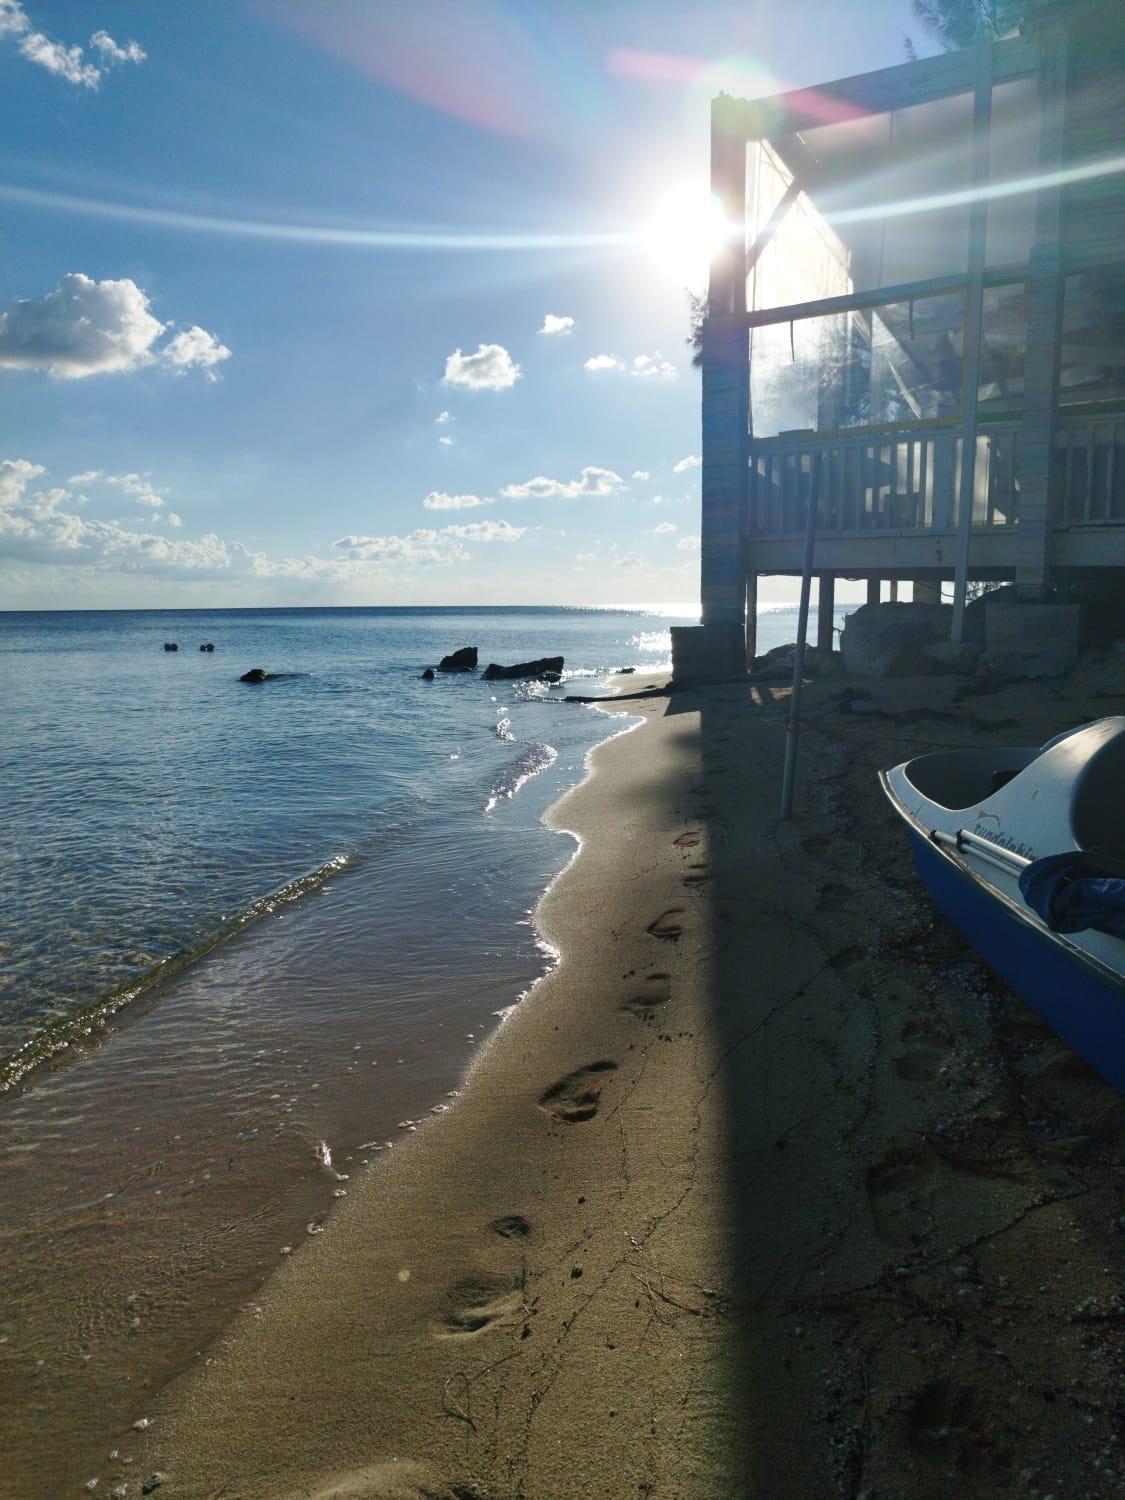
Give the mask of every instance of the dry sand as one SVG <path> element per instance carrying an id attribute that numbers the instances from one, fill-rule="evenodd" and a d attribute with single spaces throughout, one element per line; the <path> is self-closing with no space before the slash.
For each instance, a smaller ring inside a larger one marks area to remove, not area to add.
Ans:
<path id="1" fill-rule="evenodd" d="M 810 686 L 797 818 L 777 824 L 783 692 L 726 685 L 627 704 L 645 723 L 594 752 L 592 775 L 554 810 L 553 821 L 582 834 L 583 850 L 544 898 L 538 920 L 562 961 L 500 1028 L 451 1110 L 377 1162 L 200 1366 L 166 1392 L 104 1490 L 160 1472 L 160 1496 L 475 1497 L 760 1497 L 1109 1496 L 1121 1494 L 1122 1316 L 1124 1103 L 1003 989 L 930 905 L 913 874 L 905 839 L 875 786 L 875 771 L 936 744 L 1032 742 L 1113 707 L 1026 688 L 966 698 L 954 678 L 862 686 L 836 677 Z"/>

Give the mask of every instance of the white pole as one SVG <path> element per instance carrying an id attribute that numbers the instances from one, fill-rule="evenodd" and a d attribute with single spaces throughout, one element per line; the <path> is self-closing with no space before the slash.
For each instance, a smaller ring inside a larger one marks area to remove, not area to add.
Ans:
<path id="1" fill-rule="evenodd" d="M 798 627 L 789 715 L 786 721 L 785 756 L 779 818 L 786 821 L 792 815 L 796 762 L 800 726 L 799 719 L 813 568 L 815 536 L 819 504 L 821 455 L 814 450 L 811 461 L 810 490 L 806 526 Z"/>

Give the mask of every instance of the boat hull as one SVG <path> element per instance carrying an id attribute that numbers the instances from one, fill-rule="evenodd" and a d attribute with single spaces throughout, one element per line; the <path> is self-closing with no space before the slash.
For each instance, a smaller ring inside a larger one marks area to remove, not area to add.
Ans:
<path id="1" fill-rule="evenodd" d="M 1086 966 L 1044 930 L 1021 917 L 932 842 L 911 829 L 910 837 L 916 868 L 935 901 L 995 972 L 1069 1045 L 1116 1088 L 1125 1093 L 1125 985 L 1117 984 Z"/>

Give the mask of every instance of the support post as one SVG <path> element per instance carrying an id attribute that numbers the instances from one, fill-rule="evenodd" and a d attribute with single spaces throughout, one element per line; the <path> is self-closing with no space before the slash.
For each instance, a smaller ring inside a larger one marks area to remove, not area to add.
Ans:
<path id="1" fill-rule="evenodd" d="M 832 651 L 834 642 L 834 619 L 835 609 L 834 596 L 835 574 L 831 572 L 820 572 L 818 576 L 818 603 L 817 648 L 823 651 Z"/>
<path id="2" fill-rule="evenodd" d="M 889 582 L 888 593 L 890 602 L 898 602 L 898 579 L 891 579 Z"/>
<path id="3" fill-rule="evenodd" d="M 746 590 L 744 541 L 747 491 L 749 385 L 749 346 L 746 328 L 745 226 L 746 146 L 742 114 L 735 100 L 721 94 L 712 104 L 711 184 L 732 232 L 713 257 L 702 347 L 701 593 L 703 627 L 720 627 L 716 634 L 745 629 Z"/>
<path id="4" fill-rule="evenodd" d="M 968 285 L 966 294 L 962 383 L 963 414 L 958 523 L 951 640 L 961 642 L 967 590 L 977 462 L 977 414 L 980 380 L 983 310 L 983 288 L 986 253 L 988 199 L 984 191 L 989 180 L 992 89 L 992 47 L 988 42 L 979 44 L 975 60 L 971 188 L 981 193 L 970 205 L 968 232 Z"/>
<path id="5" fill-rule="evenodd" d="M 747 669 L 751 670 L 756 651 L 757 617 L 757 574 L 750 559 L 745 570 L 746 591 L 745 598 L 746 620 L 746 659 Z"/>
<path id="6" fill-rule="evenodd" d="M 868 578 L 866 584 L 866 604 L 877 604 L 880 602 L 881 582 L 880 578 Z"/>
<path id="7" fill-rule="evenodd" d="M 1019 519 L 1014 541 L 1017 593 L 1030 600 L 1043 600 L 1049 585 L 1052 493 L 1064 287 L 1062 267 L 1061 189 L 1057 186 L 1041 187 L 1036 200 L 1035 243 L 1029 256 L 1024 400 L 1020 439 L 1021 490 Z M 1058 16 L 1043 16 L 1034 29 L 1039 46 L 1040 172 L 1049 176 L 1064 164 L 1065 101 L 1068 66 L 1068 29 Z"/>
<path id="8" fill-rule="evenodd" d="M 938 605 L 941 601 L 941 585 L 940 580 L 932 579 L 917 579 L 913 579 L 913 601 L 918 604 Z"/>
<path id="9" fill-rule="evenodd" d="M 806 523 L 798 625 L 789 713 L 786 722 L 785 756 L 779 816 L 783 821 L 791 817 L 795 783 L 796 760 L 800 727 L 800 711 L 816 530 L 820 493 L 821 453 L 813 451 L 810 481 L 810 490 Z"/>

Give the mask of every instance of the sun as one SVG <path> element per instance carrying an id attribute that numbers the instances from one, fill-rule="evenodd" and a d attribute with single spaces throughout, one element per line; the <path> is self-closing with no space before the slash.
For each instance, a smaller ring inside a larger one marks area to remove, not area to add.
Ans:
<path id="1" fill-rule="evenodd" d="M 665 192 L 659 199 L 652 215 L 641 228 L 639 239 L 646 252 L 662 276 L 694 291 L 703 291 L 707 286 L 712 258 L 739 230 L 727 222 L 718 198 L 699 183 L 682 183 Z"/>

